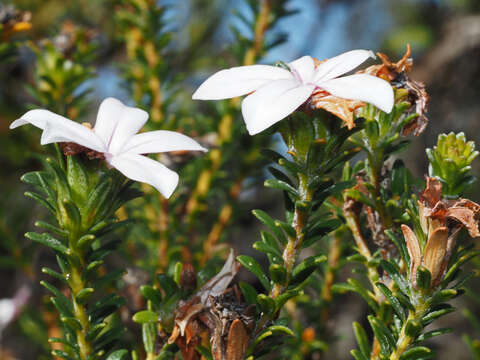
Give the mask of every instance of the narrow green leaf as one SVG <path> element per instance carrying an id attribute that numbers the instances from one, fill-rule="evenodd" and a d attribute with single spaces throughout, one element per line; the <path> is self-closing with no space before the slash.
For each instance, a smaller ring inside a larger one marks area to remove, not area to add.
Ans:
<path id="1" fill-rule="evenodd" d="M 391 332 L 386 326 L 380 319 L 376 318 L 372 315 L 368 315 L 368 320 L 375 335 L 380 345 L 381 353 L 387 356 L 392 352 L 395 347 L 395 340 Z"/>
<path id="2" fill-rule="evenodd" d="M 76 318 L 70 317 L 61 317 L 60 319 L 62 323 L 63 323 L 67 326 L 68 326 L 75 331 L 79 331 L 82 330 L 82 326 L 80 322 Z"/>
<path id="3" fill-rule="evenodd" d="M 457 309 L 452 306 L 448 304 L 445 304 L 441 306 L 437 306 L 435 310 L 432 311 L 422 318 L 422 324 L 425 326 L 429 324 L 435 320 L 436 319 L 440 317 L 455 311 Z"/>
<path id="4" fill-rule="evenodd" d="M 147 285 L 142 285 L 140 288 L 140 292 L 141 292 L 144 298 L 152 302 L 153 306 L 158 307 L 160 306 L 162 299 L 161 293 L 159 289 L 156 289 L 151 286 Z"/>
<path id="5" fill-rule="evenodd" d="M 142 324 L 147 323 L 154 323 L 158 322 L 158 315 L 156 312 L 148 310 L 144 310 L 144 311 L 137 312 L 133 317 L 132 319 L 134 322 Z"/>
<path id="6" fill-rule="evenodd" d="M 85 288 L 79 291 L 76 297 L 77 302 L 81 304 L 85 304 L 90 298 L 93 293 L 94 293 L 94 289 L 90 287 L 89 288 Z"/>
<path id="7" fill-rule="evenodd" d="M 66 237 L 68 236 L 68 232 L 62 229 L 44 221 L 36 221 L 35 224 L 35 226 L 43 229 L 46 230 L 53 232 L 58 235 L 62 237 Z"/>
<path id="8" fill-rule="evenodd" d="M 246 255 L 239 255 L 241 256 L 237 256 L 237 261 L 239 261 L 242 265 L 256 276 L 262 284 L 267 291 L 270 291 L 271 286 L 270 285 L 270 281 L 257 261 L 251 257 Z"/>
<path id="9" fill-rule="evenodd" d="M 287 276 L 285 267 L 281 265 L 277 264 L 271 264 L 269 268 L 270 277 L 275 283 L 284 284 L 286 281 Z"/>
<path id="10" fill-rule="evenodd" d="M 440 328 L 442 329 L 437 329 L 424 333 L 419 336 L 418 337 L 416 342 L 419 343 L 420 343 L 431 338 L 445 334 L 453 332 L 453 329 L 451 328 Z"/>
<path id="11" fill-rule="evenodd" d="M 111 353 L 106 359 L 107 360 L 126 360 L 129 352 L 127 351 L 129 350 L 122 349 L 121 350 L 117 350 Z"/>
<path id="12" fill-rule="evenodd" d="M 40 195 L 34 192 L 33 192 L 28 191 L 24 193 L 25 196 L 32 199 L 36 201 L 46 208 L 48 209 L 51 214 L 56 215 L 56 211 L 55 207 L 51 204 L 44 198 Z"/>
<path id="13" fill-rule="evenodd" d="M 159 281 L 160 286 L 165 293 L 165 298 L 169 298 L 176 294 L 179 290 L 177 283 L 169 276 L 165 274 L 158 274 L 157 277 L 158 283 Z"/>
<path id="14" fill-rule="evenodd" d="M 419 266 L 416 273 L 416 283 L 419 288 L 426 290 L 430 289 L 431 283 L 431 275 L 429 270 L 423 266 Z"/>
<path id="15" fill-rule="evenodd" d="M 86 338 L 87 341 L 91 341 L 97 337 L 97 335 L 108 325 L 104 322 L 102 322 L 92 326 L 89 330 L 87 335 Z"/>
<path id="16" fill-rule="evenodd" d="M 327 258 L 323 255 L 319 255 L 315 256 L 312 256 L 306 259 L 299 264 L 293 269 L 292 274 L 292 278 L 290 282 L 293 285 L 298 284 L 302 282 L 306 279 L 317 269 L 321 268 L 321 264 L 325 262 Z"/>
<path id="17" fill-rule="evenodd" d="M 400 357 L 400 360 L 412 360 L 423 359 L 421 360 L 431 359 L 434 355 L 431 350 L 425 347 L 417 346 L 419 347 L 414 347 L 409 349 L 403 353 Z"/>
<path id="18" fill-rule="evenodd" d="M 269 228 L 278 240 L 284 244 L 286 244 L 287 240 L 283 233 L 275 224 L 275 223 L 274 219 L 269 216 L 266 212 L 257 209 L 252 211 L 253 215 Z"/>
<path id="19" fill-rule="evenodd" d="M 65 359 L 66 360 L 76 360 L 66 352 L 61 350 L 52 350 L 51 353 L 54 356 Z"/>
<path id="20" fill-rule="evenodd" d="M 95 240 L 96 239 L 95 235 L 91 234 L 87 234 L 79 238 L 77 244 L 78 248 L 85 250 L 88 249 Z"/>
<path id="21" fill-rule="evenodd" d="M 113 343 L 118 341 L 121 336 L 125 333 L 126 329 L 123 327 L 116 326 L 103 333 L 100 334 L 98 338 L 94 341 L 94 350 L 97 351 L 101 351 Z"/>
<path id="22" fill-rule="evenodd" d="M 296 236 L 296 232 L 294 228 L 289 224 L 285 222 L 279 220 L 275 220 L 275 226 L 279 227 L 281 229 L 290 237 L 295 238 Z"/>
<path id="23" fill-rule="evenodd" d="M 413 338 L 416 338 L 419 333 L 423 330 L 423 326 L 421 322 L 415 319 L 412 319 L 408 320 L 405 326 L 405 333 L 409 336 Z"/>
<path id="24" fill-rule="evenodd" d="M 366 357 L 363 353 L 358 350 L 355 349 L 350 351 L 351 355 L 353 356 L 355 360 L 369 360 L 369 357 Z"/>
<path id="25" fill-rule="evenodd" d="M 380 264 L 382 267 L 388 274 L 404 294 L 407 295 L 409 294 L 409 287 L 408 283 L 400 273 L 397 265 L 390 261 L 384 260 L 380 260 Z"/>
<path id="26" fill-rule="evenodd" d="M 67 256 L 71 254 L 71 250 L 69 249 L 63 244 L 58 240 L 52 237 L 50 234 L 46 233 L 39 234 L 34 232 L 29 232 L 25 234 L 25 237 L 33 241 L 34 241 L 38 242 L 59 252 Z"/>
<path id="27" fill-rule="evenodd" d="M 459 292 L 458 290 L 452 289 L 445 289 L 443 290 L 437 291 L 433 296 L 431 300 L 431 304 L 434 305 L 442 303 L 452 299 L 452 298 L 456 297 Z"/>
<path id="28" fill-rule="evenodd" d="M 371 351 L 371 346 L 366 333 L 362 326 L 357 322 L 353 322 L 353 328 L 355 337 L 361 353 L 364 357 L 364 358 L 369 359 Z"/>
<path id="29" fill-rule="evenodd" d="M 142 325 L 142 337 L 145 349 L 145 351 L 149 353 L 153 353 L 155 350 L 156 328 L 154 323 L 146 323 Z"/>
<path id="30" fill-rule="evenodd" d="M 405 321 L 405 313 L 403 308 L 398 299 L 395 297 L 387 286 L 380 282 L 376 283 L 377 288 L 381 291 L 388 300 L 392 306 L 393 309 L 399 318 L 403 321 Z"/>
<path id="31" fill-rule="evenodd" d="M 85 199 L 88 193 L 89 187 L 89 176 L 85 167 L 80 158 L 76 156 L 67 156 L 67 180 L 74 196 L 81 200 Z"/>
<path id="32" fill-rule="evenodd" d="M 281 258 L 281 254 L 277 249 L 262 241 L 258 241 L 254 243 L 252 247 L 258 251 L 263 252 L 263 253 L 273 255 L 273 256 Z"/>
<path id="33" fill-rule="evenodd" d="M 275 311 L 276 307 L 275 300 L 264 294 L 258 294 L 257 297 L 256 302 L 257 302 L 259 306 L 261 311 L 267 314 L 271 314 Z"/>
<path id="34" fill-rule="evenodd" d="M 305 283 L 303 283 L 293 289 L 290 289 L 284 292 L 279 296 L 276 299 L 276 305 L 277 309 L 281 309 L 288 300 L 301 294 L 302 293 L 301 288 L 304 287 Z"/>
<path id="35" fill-rule="evenodd" d="M 104 208 L 105 203 L 111 196 L 112 182 L 111 178 L 105 176 L 95 187 L 90 193 L 86 201 L 86 205 L 82 210 L 83 225 L 91 224 L 95 220 L 96 216 L 100 214 Z"/>
<path id="36" fill-rule="evenodd" d="M 265 180 L 264 185 L 265 187 L 277 189 L 281 190 L 286 191 L 293 196 L 295 197 L 293 198 L 298 198 L 299 195 L 297 190 L 289 184 L 286 182 L 276 179 L 267 179 L 269 180 Z"/>
<path id="37" fill-rule="evenodd" d="M 239 285 L 246 302 L 249 304 L 257 304 L 257 295 L 258 295 L 254 287 L 249 284 L 245 282 L 240 282 Z"/>
<path id="38" fill-rule="evenodd" d="M 47 282 L 42 280 L 40 284 L 48 290 L 55 296 L 51 299 L 52 301 L 55 305 L 60 307 L 59 311 L 61 311 L 62 315 L 65 316 L 73 316 L 73 308 L 71 303 L 63 293 L 59 291 L 56 287 Z"/>
<path id="39" fill-rule="evenodd" d="M 67 281 L 64 275 L 57 272 L 49 268 L 44 267 L 41 269 L 42 273 L 43 273 L 53 277 L 61 281 L 66 284 L 67 282 Z"/>

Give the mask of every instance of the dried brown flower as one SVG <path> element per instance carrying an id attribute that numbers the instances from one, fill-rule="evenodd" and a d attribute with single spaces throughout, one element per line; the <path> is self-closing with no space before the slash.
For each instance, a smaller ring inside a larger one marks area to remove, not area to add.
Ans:
<path id="1" fill-rule="evenodd" d="M 350 100 L 334 96 L 327 92 L 323 90 L 318 90 L 312 94 L 312 96 L 310 100 L 313 107 L 317 109 L 322 109 L 327 111 L 338 117 L 344 121 L 349 129 L 355 128 L 354 119 L 354 111 L 360 107 L 365 106 L 364 102 L 357 100 Z"/>
<path id="2" fill-rule="evenodd" d="M 393 87 L 397 89 L 403 89 L 406 93 L 407 98 L 411 105 L 416 107 L 414 111 L 418 114 L 417 118 L 405 126 L 402 134 L 406 136 L 412 133 L 417 136 L 423 132 L 428 122 L 428 118 L 426 116 L 427 106 L 429 98 L 423 83 L 410 79 L 408 75 L 412 68 L 413 61 L 410 57 L 411 53 L 411 47 L 407 43 L 407 50 L 403 57 L 398 62 L 392 63 L 386 54 L 381 53 L 377 53 L 383 64 L 374 65 L 358 72 L 376 76 L 390 82 Z"/>
<path id="3" fill-rule="evenodd" d="M 61 142 L 60 146 L 65 156 L 72 156 L 84 153 L 87 157 L 91 160 L 97 159 L 104 160 L 105 158 L 104 154 L 90 149 L 75 143 L 71 142 Z"/>
<path id="4" fill-rule="evenodd" d="M 442 279 L 452 253 L 458 233 L 463 228 L 467 229 L 471 237 L 475 238 L 480 236 L 478 225 L 478 221 L 480 213 L 480 205 L 466 199 L 448 200 L 442 200 L 441 195 L 442 185 L 438 179 L 427 177 L 427 184 L 425 189 L 418 204 L 420 221 L 423 232 L 426 234 L 427 241 L 422 252 L 420 243 L 412 230 L 407 225 L 402 225 L 402 229 L 411 261 L 410 268 L 410 272 L 413 286 L 416 286 L 416 271 L 419 265 L 423 265 L 429 270 L 432 276 L 432 287 L 437 286 Z"/>
<path id="5" fill-rule="evenodd" d="M 209 338 L 214 360 L 239 360 L 243 359 L 249 343 L 254 324 L 252 311 L 252 307 L 242 302 L 240 293 L 237 287 L 228 287 L 236 274 L 239 268 L 232 250 L 225 264 L 220 272 L 195 293 L 189 301 L 179 304 L 175 312 L 175 326 L 168 342 L 175 343 L 179 346 L 184 358 L 190 360 L 201 359 L 195 348 Z"/>

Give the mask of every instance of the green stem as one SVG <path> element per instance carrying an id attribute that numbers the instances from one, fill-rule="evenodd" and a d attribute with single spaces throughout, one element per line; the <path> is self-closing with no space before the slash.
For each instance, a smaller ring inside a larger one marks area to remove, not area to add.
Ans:
<path id="1" fill-rule="evenodd" d="M 92 344 L 86 338 L 91 325 L 87 315 L 87 310 L 85 306 L 77 302 L 77 296 L 81 290 L 87 287 L 87 283 L 83 279 L 82 274 L 84 270 L 82 264 L 84 261 L 82 254 L 77 253 L 77 255 L 80 260 L 79 264 L 71 263 L 71 271 L 68 283 L 72 291 L 72 298 L 74 318 L 78 320 L 82 327 L 82 329 L 76 331 L 77 343 L 79 347 L 80 359 L 85 360 L 92 354 Z"/>
<path id="2" fill-rule="evenodd" d="M 384 229 L 390 228 L 392 224 L 392 220 L 389 218 L 383 202 L 381 198 L 381 189 L 380 180 L 381 172 L 383 164 L 383 152 L 379 149 L 374 149 L 376 150 L 368 155 L 370 170 L 370 180 L 374 187 L 374 201 L 376 206 L 376 210 L 378 213 Z"/>
<path id="3" fill-rule="evenodd" d="M 415 311 L 409 311 L 409 315 L 407 319 L 404 323 L 401 330 L 399 337 L 397 341 L 395 350 L 390 356 L 389 360 L 399 360 L 402 355 L 410 346 L 415 339 L 414 337 L 410 336 L 406 333 L 407 324 L 411 321 L 420 321 L 428 310 L 428 304 L 420 300 L 419 303 L 414 305 Z M 424 297 L 420 294 L 420 298 Z"/>
<path id="4" fill-rule="evenodd" d="M 376 300 L 380 303 L 383 302 L 384 296 L 377 287 L 376 284 L 379 280 L 379 275 L 377 269 L 371 261 L 373 257 L 367 245 L 367 243 L 361 232 L 361 230 L 358 217 L 354 210 L 348 208 L 348 206 L 344 206 L 344 213 L 347 224 L 351 231 L 355 242 L 357 247 L 360 254 L 366 258 L 367 276 L 370 282 L 375 295 Z"/>
<path id="5" fill-rule="evenodd" d="M 297 206 L 295 206 L 294 215 L 292 225 L 296 233 L 296 237 L 289 236 L 287 244 L 283 252 L 282 256 L 286 270 L 287 278 L 284 284 L 280 284 L 276 283 L 269 293 L 269 296 L 274 299 L 280 296 L 287 289 L 290 279 L 292 270 L 305 236 L 305 227 L 307 223 L 309 215 L 309 211 L 307 211 L 303 208 L 301 209 Z M 301 200 L 309 202 L 312 200 L 313 194 L 312 190 L 308 188 L 308 177 L 303 174 L 299 174 L 299 188 L 298 188 Z M 264 314 L 260 319 L 256 327 L 258 331 L 262 330 L 266 323 L 276 317 L 277 312 L 268 316 Z"/>
<path id="6" fill-rule="evenodd" d="M 321 309 L 321 321 L 326 325 L 330 316 L 330 312 L 332 300 L 333 299 L 332 288 L 336 278 L 339 266 L 339 261 L 342 255 L 342 238 L 341 234 L 342 230 L 336 230 L 331 239 L 328 254 L 328 262 L 327 267 L 325 271 L 324 282 L 322 287 L 321 296 L 323 301 L 323 305 Z"/>
<path id="7" fill-rule="evenodd" d="M 283 252 L 282 256 L 287 276 L 287 281 L 283 284 L 275 284 L 270 293 L 270 297 L 276 298 L 282 294 L 288 286 L 292 270 L 305 236 L 305 227 L 307 223 L 309 215 L 309 211 L 303 208 L 301 209 L 297 206 L 295 206 L 294 217 L 292 223 L 292 225 L 295 230 L 296 237 L 288 236 L 288 242 Z M 301 201 L 309 202 L 312 200 L 313 194 L 312 190 L 307 187 L 308 180 L 307 175 L 299 174 L 299 192 Z"/>

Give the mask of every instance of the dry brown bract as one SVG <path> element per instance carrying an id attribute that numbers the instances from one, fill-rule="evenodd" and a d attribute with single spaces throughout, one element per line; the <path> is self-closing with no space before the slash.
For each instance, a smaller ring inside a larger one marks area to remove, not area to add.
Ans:
<path id="1" fill-rule="evenodd" d="M 426 127 L 428 120 L 426 116 L 427 106 L 429 98 L 423 83 L 410 79 L 408 75 L 412 68 L 413 61 L 410 57 L 411 53 L 411 48 L 408 43 L 406 54 L 396 63 L 391 62 L 387 55 L 378 52 L 377 55 L 381 60 L 382 64 L 370 66 L 364 70 L 359 71 L 358 73 L 363 73 L 379 77 L 390 82 L 393 87 L 397 89 L 404 89 L 407 93 L 408 100 L 412 106 L 416 105 L 414 110 L 419 116 L 403 128 L 403 135 L 408 136 L 411 132 L 416 136 L 422 133 Z"/>
<path id="2" fill-rule="evenodd" d="M 65 156 L 72 156 L 77 155 L 83 153 L 91 160 L 97 159 L 104 160 L 105 156 L 101 153 L 82 146 L 78 144 L 71 142 L 64 142 L 60 143 L 60 145 Z"/>
<path id="3" fill-rule="evenodd" d="M 355 128 L 354 117 L 354 111 L 360 107 L 365 106 L 364 102 L 357 100 L 350 100 L 341 98 L 334 96 L 327 92 L 323 90 L 318 90 L 312 94 L 311 101 L 312 106 L 317 109 L 322 109 L 327 111 L 338 117 L 344 121 L 349 129 Z"/>
<path id="4" fill-rule="evenodd" d="M 175 312 L 175 327 L 168 341 L 170 343 L 175 342 L 179 347 L 185 360 L 198 360 L 202 357 L 194 348 L 209 339 L 214 360 L 239 360 L 243 359 L 249 343 L 254 324 L 253 315 L 254 308 L 241 302 L 241 296 L 237 287 L 227 288 L 238 271 L 239 267 L 232 249 L 225 264 L 219 273 L 205 284 L 189 301 L 180 303 Z"/>
<path id="5" fill-rule="evenodd" d="M 410 272 L 413 286 L 416 286 L 416 271 L 419 265 L 425 266 L 430 272 L 432 276 L 432 286 L 437 286 L 440 282 L 444 274 L 454 247 L 457 235 L 462 228 L 466 228 L 473 239 L 480 236 L 478 224 L 480 209 L 480 205 L 466 199 L 450 200 L 441 200 L 441 191 L 442 187 L 440 181 L 434 178 L 426 177 L 427 185 L 418 203 L 420 220 L 422 229 L 426 236 L 427 241 L 422 253 L 421 246 L 413 231 L 407 225 L 402 225 L 402 229 L 411 261 L 410 268 Z"/>

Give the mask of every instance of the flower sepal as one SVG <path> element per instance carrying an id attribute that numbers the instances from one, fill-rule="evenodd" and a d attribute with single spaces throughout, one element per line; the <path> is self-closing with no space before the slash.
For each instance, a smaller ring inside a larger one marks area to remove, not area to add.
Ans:
<path id="1" fill-rule="evenodd" d="M 298 161 L 305 162 L 311 145 L 315 139 L 315 129 L 311 117 L 305 113 L 300 111 L 297 111 L 290 115 L 287 121 L 281 123 L 279 130 L 288 148 L 288 153 L 294 157 Z"/>

